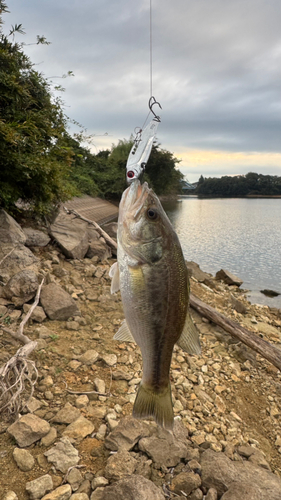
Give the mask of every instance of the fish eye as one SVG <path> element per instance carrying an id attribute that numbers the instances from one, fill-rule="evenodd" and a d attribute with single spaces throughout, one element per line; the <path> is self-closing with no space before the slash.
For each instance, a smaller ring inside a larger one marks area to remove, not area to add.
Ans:
<path id="1" fill-rule="evenodd" d="M 149 208 L 147 211 L 147 217 L 151 220 L 153 220 L 157 219 L 158 215 L 158 214 L 157 210 L 153 208 Z"/>

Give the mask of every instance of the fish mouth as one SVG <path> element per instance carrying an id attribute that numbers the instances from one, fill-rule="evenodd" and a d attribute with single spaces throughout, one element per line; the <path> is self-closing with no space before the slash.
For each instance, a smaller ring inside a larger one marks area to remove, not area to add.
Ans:
<path id="1" fill-rule="evenodd" d="M 124 193 L 120 205 L 119 210 L 122 214 L 122 220 L 129 213 L 132 218 L 136 219 L 151 190 L 146 182 L 142 186 L 139 180 L 134 180 Z"/>

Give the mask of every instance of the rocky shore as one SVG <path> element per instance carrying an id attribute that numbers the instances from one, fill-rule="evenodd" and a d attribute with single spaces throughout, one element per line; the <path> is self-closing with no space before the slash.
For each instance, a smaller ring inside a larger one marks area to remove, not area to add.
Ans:
<path id="1" fill-rule="evenodd" d="M 132 407 L 142 371 L 140 349 L 133 343 L 119 343 L 113 340 L 113 336 L 124 317 L 119 294 L 111 296 L 109 270 L 115 259 L 104 240 L 85 224 L 72 218 L 68 230 L 61 219 L 48 232 L 18 226 L 3 210 L 0 214 L 0 368 L 22 347 L 8 332 L 16 330 L 31 306 L 39 284 L 44 276 L 40 302 L 24 329 L 24 334 L 38 345 L 29 357 L 35 362 L 38 377 L 33 396 L 16 419 L 2 412 L 0 426 L 0 498 L 4 500 L 128 500 L 162 500 L 166 499 L 215 500 L 281 500 L 281 375 L 279 370 L 213 323 L 191 310 L 193 318 L 200 332 L 202 351 L 201 357 L 189 356 L 176 345 L 171 366 L 171 375 L 175 420 L 173 433 L 161 429 L 152 422 L 138 421 L 131 417 Z M 227 284 L 225 276 L 216 279 L 200 270 L 196 264 L 188 262 L 192 293 L 228 317 L 235 320 L 277 347 L 281 347 L 281 310 L 250 304 L 239 284 Z M 106 228 L 114 237 L 114 224 Z M 22 396 L 28 397 L 29 386 Z"/>

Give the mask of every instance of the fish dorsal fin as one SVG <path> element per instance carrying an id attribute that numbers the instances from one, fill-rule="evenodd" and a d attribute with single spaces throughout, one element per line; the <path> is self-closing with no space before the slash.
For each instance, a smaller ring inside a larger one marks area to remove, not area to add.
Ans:
<path id="1" fill-rule="evenodd" d="M 190 354 L 201 354 L 201 350 L 198 330 L 194 324 L 188 309 L 185 323 L 183 329 L 182 333 L 177 343 L 183 350 Z"/>
<path id="2" fill-rule="evenodd" d="M 109 276 L 110 276 L 112 280 L 111 285 L 111 294 L 115 293 L 120 289 L 119 278 L 119 271 L 118 264 L 116 261 L 111 267 L 109 272 Z"/>
<path id="3" fill-rule="evenodd" d="M 124 342 L 124 341 L 133 342 L 135 343 L 135 341 L 131 333 L 127 324 L 126 320 L 124 320 L 121 325 L 121 326 L 117 332 L 114 336 L 113 339 Z"/>

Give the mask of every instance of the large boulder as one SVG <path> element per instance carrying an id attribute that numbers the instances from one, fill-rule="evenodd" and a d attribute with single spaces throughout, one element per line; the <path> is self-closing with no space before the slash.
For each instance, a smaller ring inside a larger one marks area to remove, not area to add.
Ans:
<path id="1" fill-rule="evenodd" d="M 41 304 L 48 317 L 53 320 L 66 320 L 73 316 L 80 316 L 80 312 L 77 305 L 75 301 L 63 288 L 58 285 L 54 283 L 50 283 L 42 288 L 40 299 Z"/>
<path id="2" fill-rule="evenodd" d="M 239 287 L 240 286 L 244 283 L 243 282 L 240 278 L 226 270 L 222 269 L 221 270 L 217 272 L 215 277 L 216 277 L 217 280 L 221 280 L 228 285 L 235 285 Z"/>
<path id="3" fill-rule="evenodd" d="M 257 466 L 247 461 L 243 462 L 233 462 L 223 453 L 218 453 L 208 449 L 203 453 L 201 458 L 202 476 L 202 485 L 207 488 L 213 487 L 217 490 L 219 497 L 225 493 L 230 489 L 234 490 L 234 484 L 254 485 L 260 496 L 258 500 L 280 500 L 281 485 L 281 481 L 276 475 L 260 466 Z M 224 498 L 236 498 L 234 496 L 230 497 L 230 494 Z M 251 498 L 249 495 L 247 498 Z"/>
<path id="4" fill-rule="evenodd" d="M 14 244 L 12 245 L 21 244 L 25 244 L 26 238 L 24 233 L 19 225 L 5 210 L 1 209 L 0 212 L 0 240 L 1 244 Z"/>
<path id="5" fill-rule="evenodd" d="M 0 279 L 2 279 L 6 284 L 10 278 L 15 274 L 24 269 L 28 268 L 34 270 L 37 268 L 38 259 L 28 248 L 21 244 L 16 247 L 11 244 L 2 244 L 1 239 L 0 240 L 0 262 L 2 262 L 0 265 Z"/>
<path id="6" fill-rule="evenodd" d="M 89 258 L 97 257 L 99 259 L 98 260 L 102 261 L 106 259 L 111 257 L 112 253 L 110 247 L 102 240 L 104 239 L 100 239 L 98 240 L 92 240 L 90 241 L 88 250 L 86 255 L 88 259 Z"/>
<path id="7" fill-rule="evenodd" d="M 196 263 L 192 261 L 186 261 L 186 265 L 188 270 L 190 274 L 190 276 L 192 276 L 198 281 L 203 283 L 206 280 L 210 280 L 210 274 L 208 274 L 200 269 L 200 266 Z"/>
<path id="8" fill-rule="evenodd" d="M 65 256 L 72 259 L 83 259 L 87 252 L 89 246 L 88 237 L 88 224 L 82 220 L 73 215 L 60 212 L 57 218 L 51 226 L 50 231 L 51 236 L 56 240 Z"/>
<path id="9" fill-rule="evenodd" d="M 17 306 L 21 306 L 23 304 L 27 302 L 34 297 L 39 286 L 37 276 L 33 270 L 27 269 L 19 272 L 14 275 L 8 282 L 4 288 L 4 292 L 6 297 L 14 302 Z"/>
<path id="10" fill-rule="evenodd" d="M 45 247 L 51 241 L 49 236 L 45 233 L 42 231 L 37 230 L 32 228 L 23 228 L 23 231 L 26 237 L 26 240 L 25 245 L 28 247 Z"/>
<path id="11" fill-rule="evenodd" d="M 103 492 L 102 500 L 145 500 L 149 499 L 154 500 L 165 500 L 164 494 L 162 492 L 153 482 L 147 479 L 142 476 L 136 474 L 129 477 L 123 479 L 105 488 Z"/>

